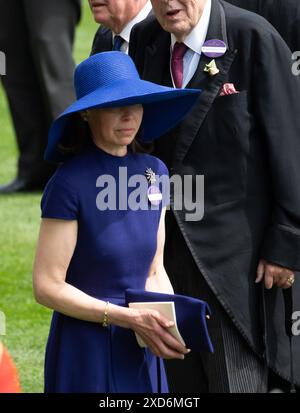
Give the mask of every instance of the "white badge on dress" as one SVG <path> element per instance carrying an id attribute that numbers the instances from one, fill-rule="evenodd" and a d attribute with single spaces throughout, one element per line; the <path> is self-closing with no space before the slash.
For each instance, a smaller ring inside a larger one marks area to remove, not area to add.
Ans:
<path id="1" fill-rule="evenodd" d="M 145 172 L 145 175 L 147 179 L 151 185 L 148 189 L 147 194 L 149 202 L 153 205 L 158 206 L 162 200 L 162 194 L 159 189 L 155 184 L 156 180 L 155 174 L 151 168 L 147 168 Z"/>

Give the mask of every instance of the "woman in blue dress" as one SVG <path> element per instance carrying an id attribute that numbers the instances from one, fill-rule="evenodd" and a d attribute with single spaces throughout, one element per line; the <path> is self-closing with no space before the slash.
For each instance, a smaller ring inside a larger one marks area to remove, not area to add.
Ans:
<path id="1" fill-rule="evenodd" d="M 126 288 L 138 288 L 169 293 L 174 292 L 163 266 L 164 220 L 165 209 L 163 180 L 158 184 L 156 178 L 168 174 L 166 167 L 160 160 L 147 154 L 137 153 L 134 148 L 135 136 L 145 142 L 155 139 L 172 127 L 186 114 L 199 96 L 199 91 L 170 89 L 141 80 L 131 59 L 121 52 L 108 52 L 92 56 L 78 66 L 75 73 L 76 101 L 55 121 L 50 130 L 46 158 L 61 163 L 45 189 L 41 203 L 42 219 L 33 275 L 35 297 L 39 303 L 54 310 L 46 351 L 45 366 L 45 392 L 157 392 L 156 357 L 182 359 L 188 351 L 168 330 L 172 324 L 157 311 L 132 309 L 125 306 L 124 296 Z M 161 388 L 165 393 L 168 389 L 163 364 L 160 363 Z M 134 333 L 139 335 L 147 345 L 146 349 L 139 347 Z"/>

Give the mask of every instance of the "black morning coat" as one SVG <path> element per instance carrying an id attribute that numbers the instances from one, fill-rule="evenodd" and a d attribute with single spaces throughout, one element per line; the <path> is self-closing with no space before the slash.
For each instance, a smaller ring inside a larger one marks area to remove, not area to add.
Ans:
<path id="1" fill-rule="evenodd" d="M 92 45 L 92 49 L 90 55 L 93 55 L 97 53 L 111 51 L 112 49 L 112 37 L 113 39 L 112 31 L 108 28 L 102 25 L 100 25 L 100 26 L 95 34 Z M 152 9 L 146 19 L 153 16 L 153 14 Z"/>
<path id="2" fill-rule="evenodd" d="M 91 55 L 102 52 L 111 51 L 112 49 L 112 31 L 104 26 L 101 25 L 95 34 L 92 45 Z"/>
<path id="3" fill-rule="evenodd" d="M 278 31 L 291 49 L 293 51 L 300 51 L 300 0 L 226 0 L 230 3 L 236 6 L 244 8 L 248 10 L 259 14 L 268 20 Z"/>
<path id="4" fill-rule="evenodd" d="M 205 185 L 205 210 L 203 219 L 195 222 L 185 220 L 186 210 L 174 210 L 174 198 L 171 193 L 171 208 L 186 242 L 199 269 L 216 296 L 254 352 L 263 357 L 267 357 L 268 365 L 286 379 L 290 379 L 289 351 L 288 340 L 284 328 L 284 311 L 282 291 L 276 287 L 264 292 L 260 285 L 255 284 L 257 264 L 260 258 L 296 271 L 300 271 L 300 77 L 292 74 L 291 52 L 276 30 L 263 17 L 231 5 L 221 0 L 212 0 L 212 9 L 207 39 L 222 39 L 228 46 L 226 53 L 215 60 L 220 72 L 213 77 L 203 70 L 211 60 L 202 53 L 199 65 L 187 88 L 201 88 L 203 92 L 195 106 L 184 120 L 171 132 L 156 141 L 154 154 L 160 157 L 168 166 L 171 174 L 188 175 L 204 175 Z M 170 86 L 170 34 L 164 31 L 153 17 L 133 27 L 129 53 L 133 58 L 143 79 Z M 300 385 L 300 335 L 294 337 L 295 378 Z M 295 311 L 300 311 L 300 276 L 296 272 L 296 280 L 293 289 Z M 238 94 L 219 96 L 224 83 L 233 83 Z M 166 269 L 173 268 L 177 258 L 176 249 L 173 254 L 166 258 Z M 165 232 L 171 231 L 167 224 Z M 265 303 L 265 314 L 263 310 L 263 299 Z M 265 319 L 267 336 L 264 329 Z M 191 197 L 185 192 L 185 198 Z"/>

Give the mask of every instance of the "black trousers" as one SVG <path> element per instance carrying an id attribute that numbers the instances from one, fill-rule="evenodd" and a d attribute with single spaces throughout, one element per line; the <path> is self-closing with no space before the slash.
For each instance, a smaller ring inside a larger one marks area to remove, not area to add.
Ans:
<path id="1" fill-rule="evenodd" d="M 1 78 L 8 100 L 19 149 L 18 176 L 29 182 L 38 184 L 43 183 L 50 177 L 54 170 L 54 166 L 47 163 L 42 159 L 46 145 L 49 127 L 54 118 L 60 113 L 74 100 L 73 81 L 74 64 L 72 54 L 75 28 L 79 18 L 80 4 L 77 0 L 0 0 L 0 50 L 6 54 L 6 75 Z"/>
<path id="2" fill-rule="evenodd" d="M 223 309 L 208 286 L 204 278 L 201 274 L 187 246 L 176 222 L 172 212 L 168 211 L 166 217 L 166 233 L 165 264 L 166 270 L 176 293 L 193 296 L 209 303 L 213 315 L 208 322 L 209 331 L 215 350 L 213 354 L 192 352 L 186 356 L 184 361 L 178 360 L 165 361 L 170 391 L 176 393 L 262 393 L 267 392 L 268 378 L 268 370 L 266 365 L 251 349 L 238 331 L 229 317 Z"/>

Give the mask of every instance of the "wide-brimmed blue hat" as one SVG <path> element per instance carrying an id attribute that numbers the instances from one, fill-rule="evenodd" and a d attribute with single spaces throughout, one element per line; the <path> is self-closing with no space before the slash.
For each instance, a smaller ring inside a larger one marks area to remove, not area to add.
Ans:
<path id="1" fill-rule="evenodd" d="M 77 100 L 72 104 L 55 120 L 50 129 L 47 149 L 46 147 L 45 159 L 55 161 L 61 158 L 57 147 L 64 141 L 67 124 L 73 120 L 71 115 L 89 109 L 127 106 L 138 104 L 143 104 L 144 112 L 141 128 L 140 140 L 148 142 L 162 135 L 177 124 L 189 111 L 198 98 L 201 91 L 193 89 L 175 89 L 162 86 L 149 82 L 141 80 L 132 59 L 124 53 L 118 52 L 105 52 L 93 55 L 78 65 L 75 71 L 74 82 Z"/>
<path id="2" fill-rule="evenodd" d="M 202 351 L 209 352 L 213 352 L 214 350 L 210 337 L 207 324 L 207 316 L 210 315 L 210 309 L 207 303 L 204 301 L 188 296 L 176 294 L 169 294 L 146 291 L 141 289 L 126 289 L 125 294 L 125 298 L 126 304 L 138 302 L 174 302 L 178 329 L 185 343 L 187 348 L 197 352 Z"/>

